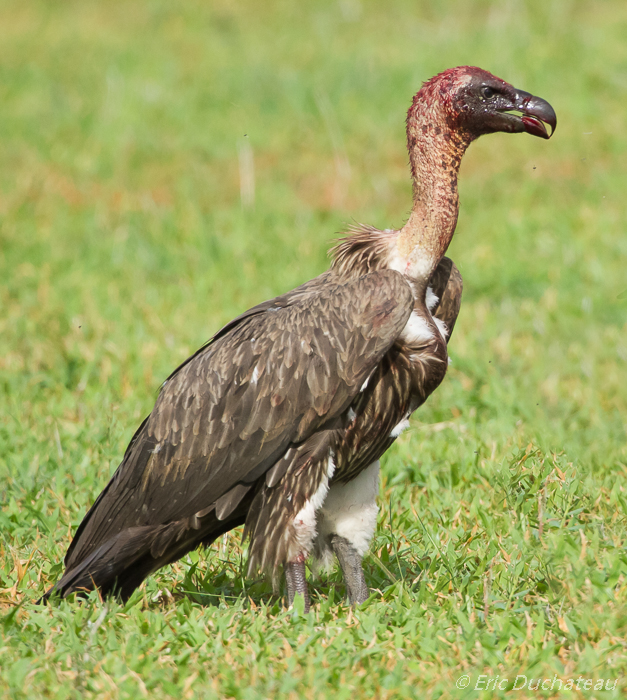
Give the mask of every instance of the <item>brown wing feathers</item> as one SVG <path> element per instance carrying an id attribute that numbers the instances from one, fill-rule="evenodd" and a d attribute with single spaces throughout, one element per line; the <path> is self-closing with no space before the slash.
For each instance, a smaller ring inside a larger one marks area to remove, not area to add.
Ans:
<path id="1" fill-rule="evenodd" d="M 378 271 L 342 285 L 333 273 L 327 273 L 289 294 L 255 308 L 219 332 L 214 340 L 186 363 L 164 384 L 152 413 L 135 436 L 119 468 L 84 520 L 66 556 L 67 572 L 57 586 L 63 594 L 70 593 L 73 571 L 106 545 L 114 560 L 107 570 L 120 569 L 120 578 L 129 562 L 142 560 L 141 571 L 162 565 L 169 546 L 178 557 L 201 542 L 211 541 L 214 530 L 227 530 L 243 521 L 238 505 L 253 498 L 267 498 L 251 488 L 292 446 L 304 443 L 342 413 L 403 328 L 414 304 L 411 289 L 395 271 Z M 269 480 L 274 486 L 288 476 L 305 499 L 317 487 L 316 476 L 304 480 L 301 462 L 300 481 L 288 467 L 279 479 L 277 470 Z M 306 461 L 313 475 L 319 460 L 308 457 Z M 154 561 L 145 561 L 147 546 Z M 260 519 L 250 532 L 258 532 Z M 93 561 L 86 569 L 97 570 Z M 270 512 L 266 505 L 258 512 Z"/>
<path id="2" fill-rule="evenodd" d="M 328 476 L 329 462 L 333 454 L 331 447 L 335 438 L 333 430 L 324 430 L 315 433 L 298 447 L 290 449 L 271 471 L 267 472 L 266 477 L 258 486 L 256 494 L 246 518 L 245 536 L 250 537 L 249 562 L 249 572 L 258 568 L 273 572 L 282 563 L 288 561 L 290 548 L 296 537 L 293 524 L 296 516 Z"/>
<path id="3" fill-rule="evenodd" d="M 461 274 L 450 258 L 443 257 L 430 280 L 430 285 L 439 302 L 432 311 L 433 315 L 440 319 L 446 324 L 448 331 L 448 339 L 449 341 L 460 309 L 463 286 Z"/>

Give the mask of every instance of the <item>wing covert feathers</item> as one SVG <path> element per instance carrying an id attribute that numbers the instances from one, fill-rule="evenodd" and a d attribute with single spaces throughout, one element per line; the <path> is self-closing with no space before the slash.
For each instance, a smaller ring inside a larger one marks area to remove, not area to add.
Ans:
<path id="1" fill-rule="evenodd" d="M 383 269 L 344 283 L 330 271 L 288 294 L 254 308 L 223 328 L 212 341 L 186 362 L 164 383 L 153 411 L 133 439 L 118 470 L 86 516 L 67 554 L 67 577 L 95 552 L 119 542 L 126 532 L 135 532 L 136 551 L 127 543 L 139 562 L 147 546 L 163 565 L 171 554 L 207 541 L 242 522 L 252 501 L 250 531 L 278 532 L 282 521 L 272 503 L 289 486 L 306 499 L 321 486 L 329 456 L 328 443 L 335 421 L 344 412 L 405 325 L 414 305 L 411 289 L 399 273 Z M 253 561 L 262 566 L 279 561 L 284 547 L 280 542 L 262 558 L 252 551 Z"/>

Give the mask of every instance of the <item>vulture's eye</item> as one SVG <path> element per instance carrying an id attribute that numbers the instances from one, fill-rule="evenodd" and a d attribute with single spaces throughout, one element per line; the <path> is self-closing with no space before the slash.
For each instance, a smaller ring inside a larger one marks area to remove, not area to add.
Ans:
<path id="1" fill-rule="evenodd" d="M 494 90 L 491 87 L 487 86 L 483 86 L 481 89 L 481 93 L 484 99 L 485 99 L 489 100 L 494 98 L 496 94 Z"/>

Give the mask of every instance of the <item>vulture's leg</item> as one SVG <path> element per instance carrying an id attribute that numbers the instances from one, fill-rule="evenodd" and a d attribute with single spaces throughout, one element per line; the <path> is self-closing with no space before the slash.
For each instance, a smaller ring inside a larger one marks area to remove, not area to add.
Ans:
<path id="1" fill-rule="evenodd" d="M 349 601 L 351 605 L 363 603 L 369 596 L 369 590 L 366 583 L 362 565 L 362 557 L 347 539 L 336 534 L 331 536 L 331 546 L 340 563 L 347 589 Z"/>
<path id="2" fill-rule="evenodd" d="M 296 561 L 288 562 L 285 566 L 285 574 L 287 586 L 288 598 L 288 607 L 292 606 L 296 595 L 301 595 L 304 600 L 304 612 L 308 612 L 310 608 L 310 602 L 306 577 L 305 557 L 301 556 Z"/>
<path id="3" fill-rule="evenodd" d="M 363 603 L 369 595 L 362 567 L 362 558 L 368 548 L 376 527 L 378 508 L 376 502 L 379 489 L 379 461 L 372 464 L 348 482 L 336 482 L 331 484 L 326 499 L 317 514 L 318 534 L 314 555 L 324 562 L 330 563 L 333 553 L 338 558 L 346 585 L 348 597 L 351 604 Z"/>

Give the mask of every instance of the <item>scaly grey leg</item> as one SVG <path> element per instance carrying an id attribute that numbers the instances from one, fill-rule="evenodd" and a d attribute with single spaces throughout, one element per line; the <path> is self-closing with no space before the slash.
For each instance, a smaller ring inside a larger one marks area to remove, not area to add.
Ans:
<path id="1" fill-rule="evenodd" d="M 288 607 L 292 606 L 296 595 L 301 595 L 304 600 L 304 612 L 308 612 L 310 608 L 310 602 L 306 577 L 305 557 L 304 556 L 296 561 L 285 564 L 284 568 L 287 586 L 288 598 Z"/>
<path id="2" fill-rule="evenodd" d="M 361 557 L 347 539 L 336 534 L 331 536 L 331 546 L 337 557 L 343 572 L 348 594 L 349 601 L 351 605 L 363 603 L 369 596 L 369 590 L 366 583 L 363 571 Z"/>

